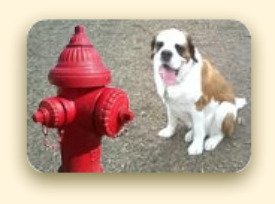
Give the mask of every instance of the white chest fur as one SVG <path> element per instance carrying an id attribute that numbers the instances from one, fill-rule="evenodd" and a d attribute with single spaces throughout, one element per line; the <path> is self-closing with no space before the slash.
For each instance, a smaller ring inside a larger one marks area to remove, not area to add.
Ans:
<path id="1" fill-rule="evenodd" d="M 188 65 L 182 68 L 183 70 L 179 74 L 179 81 L 176 85 L 170 86 L 165 86 L 162 81 L 157 71 L 157 67 L 155 67 L 155 80 L 158 92 L 164 103 L 170 107 L 172 111 L 176 114 L 182 114 L 182 112 L 186 112 L 191 111 L 195 103 L 200 97 L 202 95 L 201 78 L 201 63 L 195 63 L 197 64 Z"/>

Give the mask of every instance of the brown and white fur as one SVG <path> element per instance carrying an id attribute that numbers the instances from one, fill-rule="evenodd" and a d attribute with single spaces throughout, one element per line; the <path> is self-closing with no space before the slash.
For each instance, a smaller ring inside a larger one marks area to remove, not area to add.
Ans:
<path id="1" fill-rule="evenodd" d="M 167 126 L 158 133 L 160 137 L 169 138 L 175 133 L 176 126 L 180 120 L 186 121 L 186 114 L 192 120 L 186 123 L 191 127 L 190 131 L 185 134 L 185 142 L 192 142 L 188 149 L 188 155 L 197 155 L 202 154 L 203 150 L 209 151 L 215 149 L 225 136 L 232 136 L 234 129 L 238 110 L 246 105 L 246 100 L 243 98 L 236 98 L 231 87 L 219 71 L 214 68 L 208 60 L 203 59 L 197 48 L 193 44 L 191 37 L 185 32 L 180 31 L 176 29 L 162 30 L 153 40 L 151 45 L 152 49 L 152 55 L 154 70 L 154 78 L 158 94 L 161 98 L 166 107 L 167 113 Z M 165 70 L 166 68 L 175 73 L 176 80 L 174 85 L 166 84 L 160 74 L 161 66 Z"/>

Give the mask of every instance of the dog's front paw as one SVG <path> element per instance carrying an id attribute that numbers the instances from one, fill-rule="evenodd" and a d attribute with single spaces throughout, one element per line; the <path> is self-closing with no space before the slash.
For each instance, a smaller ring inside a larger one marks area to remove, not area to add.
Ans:
<path id="1" fill-rule="evenodd" d="M 191 129 L 192 127 L 192 123 L 189 121 L 185 121 L 185 126 L 187 129 Z"/>
<path id="2" fill-rule="evenodd" d="M 193 139 L 193 132 L 194 131 L 190 130 L 185 134 L 185 142 L 191 142 Z"/>
<path id="3" fill-rule="evenodd" d="M 194 142 L 189 146 L 188 150 L 188 154 L 191 155 L 198 155 L 202 154 L 203 150 L 203 143 L 199 142 L 192 141 Z"/>
<path id="4" fill-rule="evenodd" d="M 158 135 L 161 137 L 165 138 L 169 138 L 170 137 L 174 134 L 174 130 L 171 128 L 167 127 L 159 131 Z"/>

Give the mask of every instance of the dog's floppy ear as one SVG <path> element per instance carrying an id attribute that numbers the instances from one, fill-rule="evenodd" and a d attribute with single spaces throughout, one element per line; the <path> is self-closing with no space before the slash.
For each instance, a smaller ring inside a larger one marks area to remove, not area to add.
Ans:
<path id="1" fill-rule="evenodd" d="M 198 62 L 195 56 L 195 48 L 193 42 L 193 41 L 190 35 L 188 35 L 187 40 L 189 50 L 191 58 L 192 58 L 194 62 Z"/>
<path id="2" fill-rule="evenodd" d="M 151 56 L 151 60 L 154 56 L 154 51 L 153 53 L 154 49 L 156 40 L 155 36 L 154 36 L 151 42 L 151 52 L 152 50 Z"/>

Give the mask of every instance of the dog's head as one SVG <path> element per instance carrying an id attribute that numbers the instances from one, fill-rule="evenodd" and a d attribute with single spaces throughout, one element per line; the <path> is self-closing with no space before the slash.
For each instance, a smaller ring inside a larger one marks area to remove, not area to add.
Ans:
<path id="1" fill-rule="evenodd" d="M 185 32 L 175 29 L 162 30 L 158 35 L 154 37 L 151 43 L 152 54 L 151 56 L 154 62 L 154 66 L 159 66 L 160 72 L 165 75 L 173 81 L 172 78 L 177 78 L 177 77 L 187 63 L 197 63 L 196 53 L 191 37 Z M 169 85 L 169 81 L 168 83 L 167 85 Z"/>

